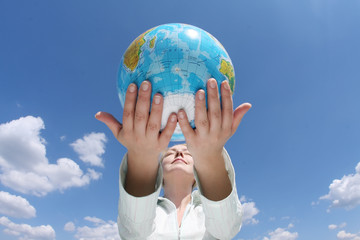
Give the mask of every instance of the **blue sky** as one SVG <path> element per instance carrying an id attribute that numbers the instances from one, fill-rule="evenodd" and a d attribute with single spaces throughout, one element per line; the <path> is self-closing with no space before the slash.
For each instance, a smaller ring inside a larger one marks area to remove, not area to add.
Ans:
<path id="1" fill-rule="evenodd" d="M 116 78 L 121 56 L 132 40 L 147 29 L 164 23 L 179 22 L 195 25 L 213 34 L 226 48 L 235 67 L 236 81 L 234 100 L 236 106 L 247 101 L 254 105 L 245 118 L 237 132 L 226 144 L 235 168 L 238 192 L 245 207 L 245 221 L 242 229 L 235 239 L 248 240 L 342 239 L 360 240 L 360 45 L 360 1 L 306 0 L 299 1 L 285 0 L 159 1 L 82 1 L 76 0 L 48 1 L 2 0 L 0 5 L 0 239 L 8 240 L 19 239 L 117 239 L 116 224 L 118 193 L 118 167 L 126 150 L 113 137 L 108 129 L 93 117 L 98 110 L 109 111 L 121 120 L 121 108 L 116 91 Z"/>

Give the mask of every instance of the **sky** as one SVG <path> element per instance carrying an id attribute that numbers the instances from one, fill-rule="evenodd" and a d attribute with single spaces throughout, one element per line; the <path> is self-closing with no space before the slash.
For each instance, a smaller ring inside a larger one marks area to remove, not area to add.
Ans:
<path id="1" fill-rule="evenodd" d="M 253 106 L 244 118 L 237 132 L 226 144 L 235 169 L 237 190 L 244 208 L 243 227 L 234 240 L 323 240 L 360 240 L 360 36 L 360 2 L 356 0 L 264 0 L 178 1 L 60 0 L 0 0 L 0 240 L 72 240 L 119 239 L 116 224 L 118 196 L 118 172 L 121 160 L 126 151 L 105 126 L 94 118 L 96 111 L 106 111 L 121 119 L 122 111 L 116 88 L 117 71 L 124 51 L 135 38 L 148 29 L 161 24 L 177 22 L 190 24 L 202 28 L 213 35 L 224 45 L 234 64 L 236 84 L 233 99 L 236 106 L 249 101 Z"/>

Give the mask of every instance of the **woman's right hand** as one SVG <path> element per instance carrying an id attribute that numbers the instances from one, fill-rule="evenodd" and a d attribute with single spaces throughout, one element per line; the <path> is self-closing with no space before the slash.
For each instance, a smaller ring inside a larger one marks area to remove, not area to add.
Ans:
<path id="1" fill-rule="evenodd" d="M 132 83 L 128 87 L 125 100 L 123 115 L 123 122 L 122 124 L 110 114 L 105 112 L 99 112 L 94 116 L 99 120 L 106 124 L 118 141 L 128 149 L 128 167 L 127 180 L 131 180 L 126 182 L 126 191 L 129 185 L 127 183 L 140 182 L 148 181 L 155 182 L 158 166 L 158 158 L 161 152 L 167 148 L 177 123 L 177 115 L 174 113 L 169 116 L 168 123 L 164 129 L 160 134 L 161 119 L 163 104 L 163 97 L 159 94 L 154 95 L 150 113 L 151 85 L 149 81 L 143 81 L 141 85 L 138 93 L 136 84 Z"/>

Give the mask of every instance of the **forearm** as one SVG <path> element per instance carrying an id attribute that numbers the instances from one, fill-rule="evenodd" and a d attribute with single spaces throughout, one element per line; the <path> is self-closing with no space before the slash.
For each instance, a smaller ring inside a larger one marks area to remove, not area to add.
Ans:
<path id="1" fill-rule="evenodd" d="M 161 167 L 159 167 L 156 182 L 153 187 L 153 193 L 149 195 L 142 197 L 136 197 L 128 193 L 125 189 L 125 180 L 128 174 L 128 154 L 126 154 L 123 159 L 120 168 L 120 179 L 119 186 L 120 194 L 118 210 L 118 222 L 119 232 L 122 239 L 147 239 L 147 237 L 151 235 L 154 230 L 154 226 L 153 224 L 156 214 L 157 199 L 160 193 L 162 180 L 163 176 Z"/>
<path id="2" fill-rule="evenodd" d="M 223 155 L 222 151 L 208 156 L 198 156 L 196 160 L 194 157 L 194 165 L 201 188 L 201 192 L 204 196 L 210 200 L 215 201 L 220 201 L 229 196 L 232 190 L 232 186 L 227 172 Z"/>
<path id="3" fill-rule="evenodd" d="M 232 239 L 239 231 L 241 226 L 242 212 L 242 207 L 238 197 L 236 187 L 235 174 L 234 169 L 229 156 L 225 149 L 223 149 L 222 154 L 222 158 L 227 175 L 231 186 L 231 190 L 230 194 L 221 200 L 217 201 L 212 200 L 203 194 L 200 195 L 206 219 L 205 221 L 206 227 L 210 234 L 217 239 Z M 198 182 L 199 188 L 203 190 L 203 184 L 199 178 L 199 175 L 197 171 L 195 171 L 195 176 Z"/>
<path id="4" fill-rule="evenodd" d="M 151 194 L 155 191 L 155 186 L 158 173 L 159 164 L 158 161 L 158 154 L 142 154 L 137 152 L 133 152 L 129 151 L 128 154 L 128 167 L 124 185 L 126 191 L 131 195 L 137 197 L 142 197 Z"/>

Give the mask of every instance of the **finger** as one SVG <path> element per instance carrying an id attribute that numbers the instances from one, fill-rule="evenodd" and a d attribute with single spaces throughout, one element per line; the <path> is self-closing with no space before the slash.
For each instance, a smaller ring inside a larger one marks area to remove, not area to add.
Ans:
<path id="1" fill-rule="evenodd" d="M 236 108 L 233 114 L 232 132 L 233 135 L 236 131 L 243 117 L 252 106 L 250 103 L 245 103 L 243 104 L 242 104 Z"/>
<path id="2" fill-rule="evenodd" d="M 146 126 L 148 121 L 149 115 L 150 105 L 151 89 L 151 85 L 149 81 L 143 81 L 140 87 L 138 98 L 136 105 L 135 112 L 134 127 L 134 131 L 138 136 L 145 135 Z"/>
<path id="3" fill-rule="evenodd" d="M 125 101 L 123 115 L 123 124 L 125 129 L 127 130 L 131 130 L 133 129 L 134 117 L 135 108 L 137 95 L 137 88 L 136 84 L 132 83 L 128 86 L 127 92 L 125 96 Z"/>
<path id="4" fill-rule="evenodd" d="M 122 124 L 115 118 L 111 114 L 104 112 L 98 112 L 97 114 L 96 112 L 95 118 L 100 121 L 107 125 L 107 126 L 112 132 L 115 137 L 118 138 L 119 134 L 122 129 Z"/>
<path id="5" fill-rule="evenodd" d="M 208 116 L 206 108 L 205 94 L 204 90 L 200 90 L 196 93 L 195 108 L 195 124 L 197 131 L 201 134 L 207 133 L 209 130 L 209 123 Z"/>
<path id="6" fill-rule="evenodd" d="M 152 138 L 157 138 L 157 135 L 158 137 L 161 126 L 161 121 L 163 104 L 163 100 L 161 95 L 159 94 L 155 94 L 153 98 L 153 99 L 150 116 L 149 119 L 147 126 L 146 133 L 146 135 Z"/>
<path id="7" fill-rule="evenodd" d="M 162 147 L 163 146 L 167 147 L 175 130 L 177 123 L 177 117 L 175 113 L 171 113 L 169 117 L 167 123 L 165 127 L 161 133 L 159 139 L 159 143 Z"/>
<path id="8" fill-rule="evenodd" d="M 228 81 L 223 81 L 221 85 L 221 99 L 222 109 L 221 107 L 222 115 L 222 130 L 231 130 L 233 119 L 233 102 L 230 87 Z"/>
<path id="9" fill-rule="evenodd" d="M 207 102 L 208 100 L 208 116 L 210 123 L 210 131 L 219 131 L 221 126 L 221 112 L 219 96 L 217 84 L 216 80 L 212 78 L 208 80 L 207 85 L 207 89 L 208 97 Z"/>
<path id="10" fill-rule="evenodd" d="M 180 127 L 184 136 L 186 140 L 187 143 L 188 141 L 195 137 L 195 132 L 191 126 L 188 120 L 186 113 L 182 108 L 178 113 L 178 119 Z"/>

